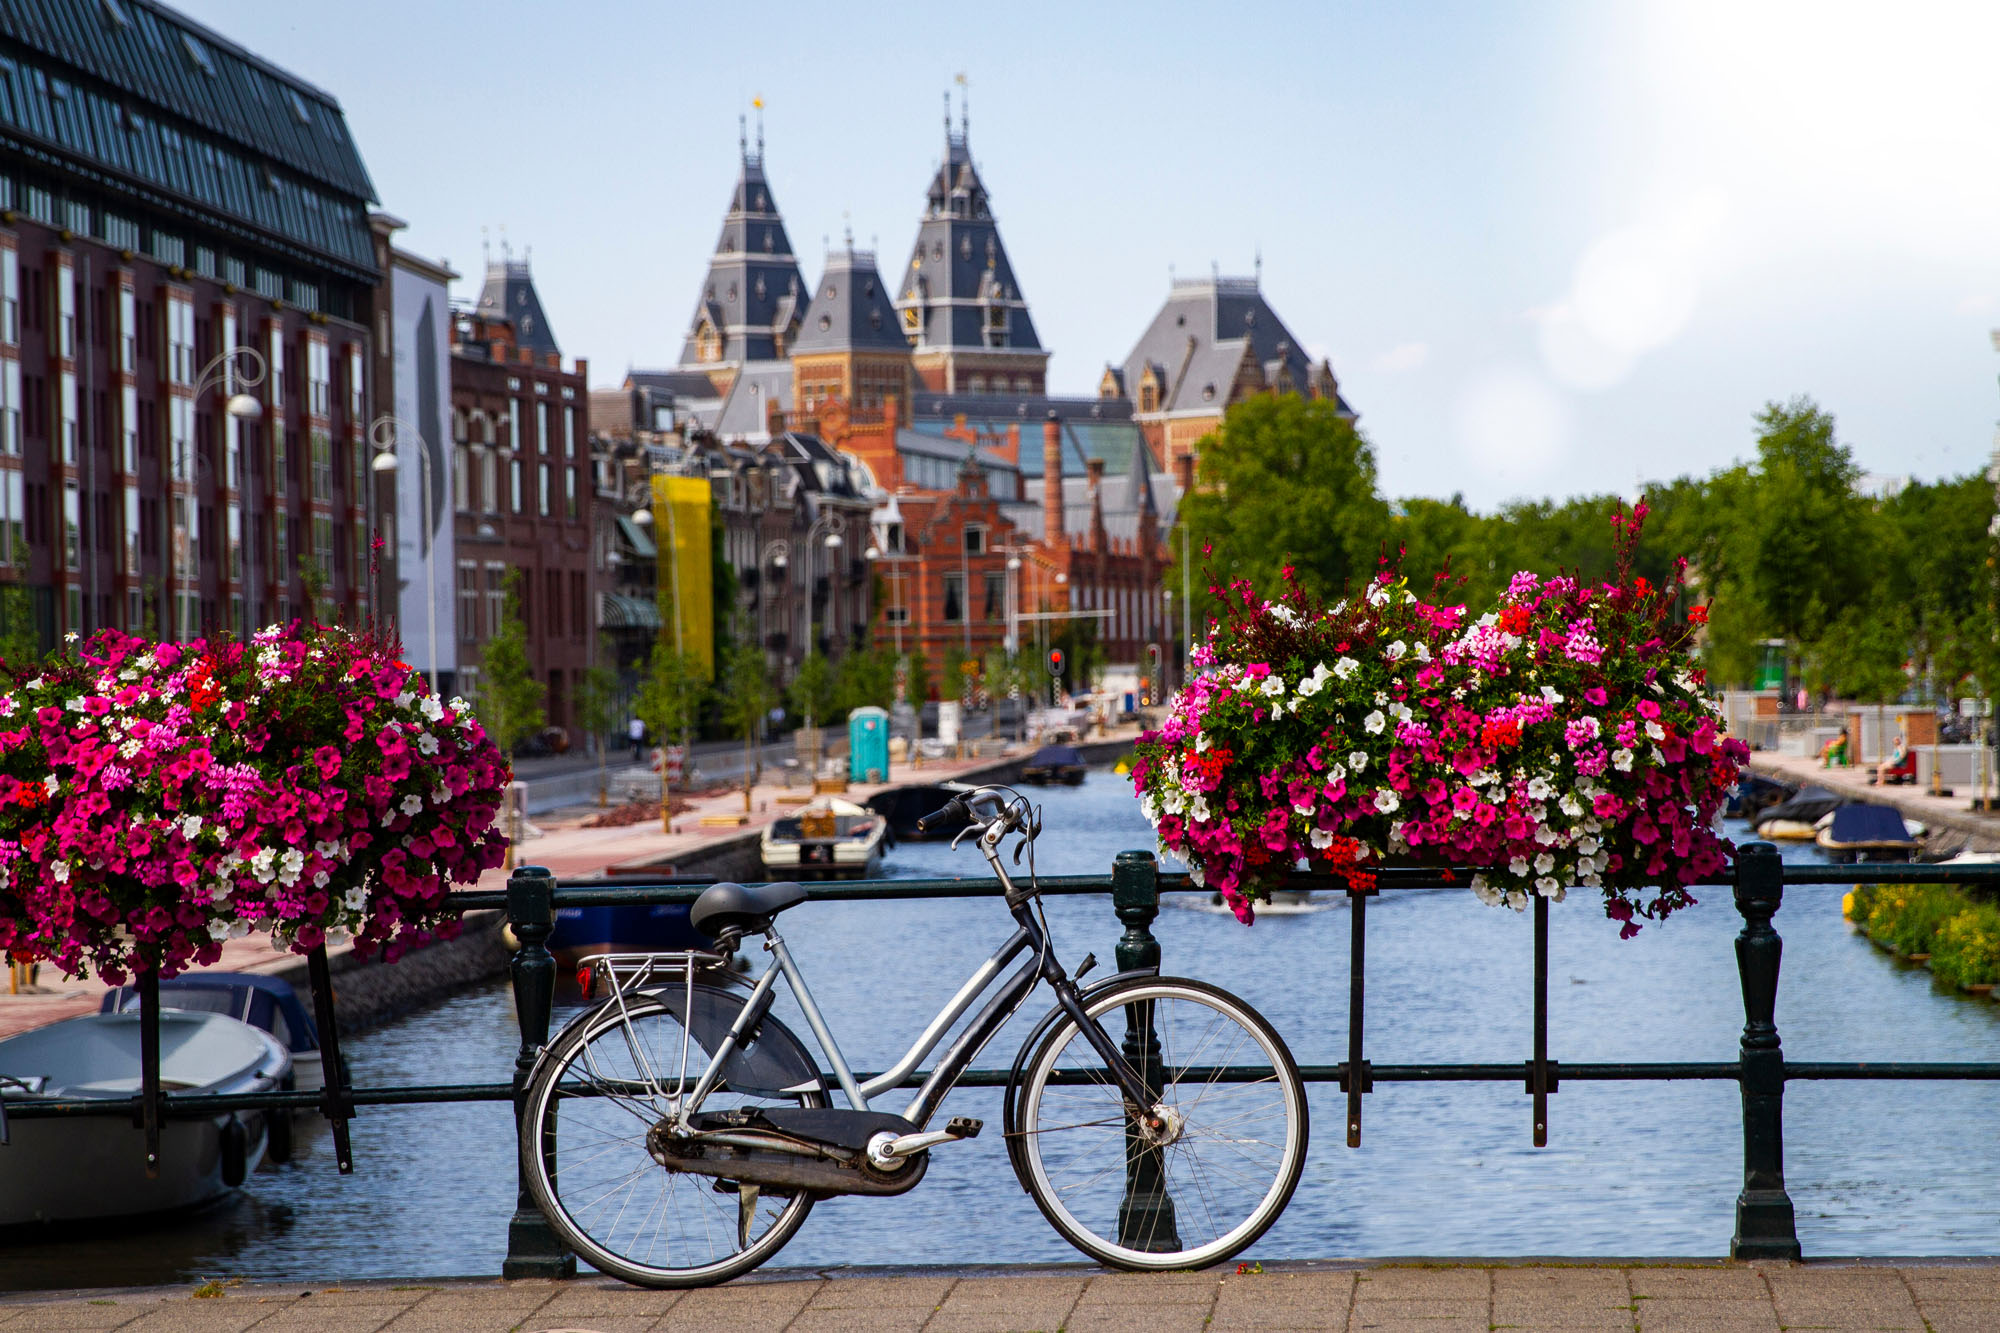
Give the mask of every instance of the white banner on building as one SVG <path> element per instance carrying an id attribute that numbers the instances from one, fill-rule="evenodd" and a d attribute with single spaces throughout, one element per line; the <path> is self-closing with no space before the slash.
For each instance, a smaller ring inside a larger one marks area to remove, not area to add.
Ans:
<path id="1" fill-rule="evenodd" d="M 398 262 L 394 268 L 394 413 L 403 423 L 397 438 L 397 557 L 401 580 L 396 614 L 407 661 L 420 670 L 455 673 L 453 487 L 450 425 L 450 313 L 446 283 Z"/>

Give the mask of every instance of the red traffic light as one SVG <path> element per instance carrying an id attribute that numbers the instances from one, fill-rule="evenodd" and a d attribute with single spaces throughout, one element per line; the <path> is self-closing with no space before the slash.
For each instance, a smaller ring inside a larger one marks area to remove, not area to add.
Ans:
<path id="1" fill-rule="evenodd" d="M 1052 676 L 1061 676 L 1064 668 L 1065 655 L 1063 650 L 1059 648 L 1049 649 L 1047 661 L 1049 671 Z"/>

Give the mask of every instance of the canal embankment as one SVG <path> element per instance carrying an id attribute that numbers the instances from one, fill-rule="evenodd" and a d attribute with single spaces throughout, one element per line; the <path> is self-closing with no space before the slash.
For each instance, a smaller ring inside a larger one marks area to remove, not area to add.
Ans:
<path id="1" fill-rule="evenodd" d="M 1529 1329 L 1616 1330 L 1620 1333 L 1756 1333 L 1798 1327 L 1985 1333 L 2000 1327 L 2000 1262 L 1818 1262 L 1805 1264 L 1326 1261 L 1227 1264 L 1205 1272 L 1118 1275 L 1075 1263 L 1024 1268 L 795 1270 L 763 1272 L 721 1287 L 682 1292 L 643 1290 L 595 1276 L 570 1280 L 385 1282 L 332 1285 L 207 1283 L 202 1286 L 0 1296 L 0 1329 L 241 1333 L 245 1330 L 450 1330 L 457 1333 L 596 1333 L 729 1328 L 834 1329 L 859 1333 L 988 1333 L 1034 1328 L 1083 1333 L 1231 1333 L 1235 1330 L 1414 1330 Z"/>
<path id="2" fill-rule="evenodd" d="M 1753 753 L 1746 767 L 1756 774 L 1799 785 L 1817 785 L 1849 798 L 1891 806 L 1906 817 L 1922 821 L 1928 828 L 1962 835 L 1970 849 L 1984 851 L 2000 850 L 2000 815 L 1970 810 L 1971 792 L 1957 789 L 1949 798 L 1915 786 L 1876 786 L 1869 783 L 1872 767 L 1823 768 L 1816 758 L 1761 751 Z"/>

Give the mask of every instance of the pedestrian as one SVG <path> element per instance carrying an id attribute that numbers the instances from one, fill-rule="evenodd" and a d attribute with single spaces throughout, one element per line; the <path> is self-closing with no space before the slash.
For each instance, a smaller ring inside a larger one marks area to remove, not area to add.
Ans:
<path id="1" fill-rule="evenodd" d="M 632 746 L 634 763 L 642 762 L 644 758 L 643 745 L 646 733 L 646 726 L 640 718 L 635 716 L 630 719 L 628 726 L 628 735 Z"/>

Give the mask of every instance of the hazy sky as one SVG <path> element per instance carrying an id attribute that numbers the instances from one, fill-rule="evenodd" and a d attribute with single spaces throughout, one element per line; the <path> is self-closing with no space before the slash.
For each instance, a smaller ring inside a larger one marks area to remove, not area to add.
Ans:
<path id="1" fill-rule="evenodd" d="M 737 113 L 765 99 L 768 174 L 809 281 L 817 279 L 824 237 L 876 244 L 888 275 L 904 265 L 941 144 L 940 97 L 962 70 L 970 80 L 972 145 L 1061 391 L 1090 393 L 1105 362 L 1122 361 L 1167 291 L 1169 272 L 1247 274 L 1261 247 L 1266 294 L 1302 344 L 1330 358 L 1395 495 L 1462 493 L 1482 507 L 1516 496 L 1631 489 L 1636 480 L 1706 470 L 1749 451 L 1752 414 L 1767 400 L 1808 393 L 1830 410 L 1866 468 L 1927 478 L 1982 467 L 1993 444 L 2000 317 L 1999 7 L 1988 4 L 1275 4 L 1181 7 L 710 4 L 185 0 L 188 13 L 339 97 L 386 209 L 409 221 L 404 247 L 453 262 L 476 291 L 482 233 L 531 250 L 540 294 L 565 353 L 589 357 L 596 384 L 676 358 L 737 168 Z"/>

